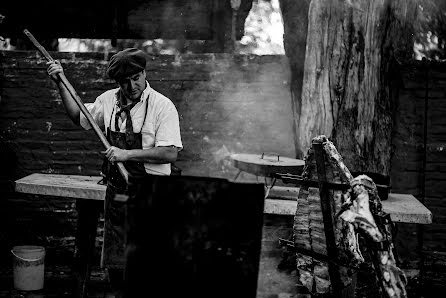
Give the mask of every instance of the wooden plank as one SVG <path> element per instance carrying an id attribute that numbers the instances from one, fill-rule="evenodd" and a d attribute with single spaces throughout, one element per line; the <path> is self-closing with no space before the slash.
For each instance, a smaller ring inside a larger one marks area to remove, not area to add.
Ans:
<path id="1" fill-rule="evenodd" d="M 287 215 L 294 216 L 295 212 L 297 208 L 297 202 L 295 201 L 280 199 L 268 199 L 268 198 L 265 200 L 264 213 L 269 214 L 274 214 Z M 271 190 L 275 189 L 273 187 Z"/>
<path id="2" fill-rule="evenodd" d="M 383 210 L 391 215 L 392 221 L 397 222 L 407 223 L 428 224 L 432 224 L 432 212 L 411 194 L 404 194 L 390 193 L 387 200 L 382 201 Z M 283 199 L 278 199 L 283 192 L 284 194 L 286 187 L 280 187 L 276 186 L 271 189 L 268 197 L 265 202 L 265 208 L 264 212 L 268 214 L 277 214 L 294 216 L 298 205 L 289 200 L 292 195 L 288 195 Z M 293 187 L 289 193 L 297 193 L 299 188 Z"/>
<path id="3" fill-rule="evenodd" d="M 268 198 L 268 199 L 289 200 L 295 201 L 297 199 L 299 191 L 299 189 L 300 188 L 296 187 L 275 186 L 270 190 L 270 192 Z"/>
<path id="4" fill-rule="evenodd" d="M 390 193 L 387 200 L 382 201 L 383 210 L 391 215 L 391 219 L 395 222 L 417 223 L 420 224 L 432 224 L 432 212 L 427 208 L 417 199 L 413 195 L 409 194 L 402 194 Z"/>
<path id="5" fill-rule="evenodd" d="M 64 175 L 63 175 L 35 173 L 15 181 L 15 188 L 16 192 L 45 195 L 97 200 L 104 200 L 106 186 L 97 184 L 101 177 L 97 176 Z"/>
<path id="6" fill-rule="evenodd" d="M 64 175 L 35 173 L 15 181 L 15 191 L 22 193 L 67 197 L 84 199 L 103 200 L 105 197 L 105 186 L 96 184 L 102 178 L 98 176 Z M 382 201 L 383 210 L 391 215 L 392 220 L 396 222 L 426 224 L 432 224 L 432 212 L 428 209 L 412 195 L 408 194 L 402 194 L 390 193 L 387 200 Z M 297 208 L 297 194 L 300 188 L 294 187 L 290 187 L 276 186 L 271 189 L 268 197 L 265 201 L 264 213 L 271 214 L 294 216 Z"/>

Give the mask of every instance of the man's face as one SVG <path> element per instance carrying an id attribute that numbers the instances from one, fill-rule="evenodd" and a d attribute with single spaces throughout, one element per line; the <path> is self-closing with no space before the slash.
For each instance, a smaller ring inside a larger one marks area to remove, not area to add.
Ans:
<path id="1" fill-rule="evenodd" d="M 145 70 L 142 71 L 136 74 L 126 77 L 118 81 L 121 90 L 126 98 L 132 101 L 139 100 L 146 86 L 146 75 Z"/>

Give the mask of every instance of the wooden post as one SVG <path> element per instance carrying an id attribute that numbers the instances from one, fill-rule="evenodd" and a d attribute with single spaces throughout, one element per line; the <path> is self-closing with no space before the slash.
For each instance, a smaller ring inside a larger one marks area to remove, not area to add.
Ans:
<path id="1" fill-rule="evenodd" d="M 76 278 L 75 296 L 80 298 L 87 297 L 87 285 L 90 279 L 91 267 L 95 250 L 96 232 L 100 213 L 103 209 L 103 201 L 76 199 L 76 206 L 78 214 L 76 236 L 76 246 L 75 261 L 74 274 Z"/>
<path id="2" fill-rule="evenodd" d="M 334 297 L 341 297 L 343 286 L 340 278 L 339 267 L 336 263 L 339 261 L 338 250 L 336 246 L 335 233 L 334 231 L 335 227 L 335 222 L 333 216 L 334 205 L 332 206 L 333 201 L 330 199 L 325 168 L 325 160 L 323 147 L 323 143 L 319 143 L 313 142 L 312 145 L 314 151 L 317 169 L 319 189 L 319 193 L 323 218 L 324 228 L 328 259 L 333 262 L 328 262 L 328 269 L 333 290 Z"/>
<path id="3" fill-rule="evenodd" d="M 308 12 L 310 0 L 301 0 L 297 1 L 293 0 L 279 0 L 284 26 L 284 49 L 290 65 L 291 76 L 290 80 L 291 102 L 293 117 L 292 123 L 294 134 L 294 143 L 296 151 L 296 159 L 302 159 L 305 154 L 306 149 L 299 145 L 299 121 L 301 113 L 301 101 L 304 70 L 305 52 L 307 40 L 308 18 Z"/>
<path id="4" fill-rule="evenodd" d="M 230 0 L 232 11 L 231 30 L 231 38 L 233 45 L 233 49 L 234 53 L 236 49 L 236 44 L 237 38 L 236 34 L 237 22 L 237 16 L 238 10 L 240 6 L 241 2 L 241 0 Z"/>

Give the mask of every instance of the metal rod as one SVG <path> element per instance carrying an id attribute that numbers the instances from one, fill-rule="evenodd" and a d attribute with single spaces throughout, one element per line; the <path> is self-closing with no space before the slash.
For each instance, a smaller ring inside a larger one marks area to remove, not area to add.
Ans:
<path id="1" fill-rule="evenodd" d="M 62 83 L 66 88 L 84 115 L 98 137 L 106 149 L 110 148 L 111 146 L 99 127 L 89 112 L 84 105 L 81 99 L 78 95 L 73 87 L 63 73 L 56 74 Z M 54 60 L 46 50 L 34 37 L 26 28 L 23 32 L 29 39 L 38 50 L 49 62 L 53 62 Z M 117 166 L 121 174 L 128 184 L 129 175 L 122 162 L 117 162 Z"/>
<path id="2" fill-rule="evenodd" d="M 302 178 L 300 175 L 288 174 L 275 173 L 271 175 L 277 179 L 281 179 L 284 183 L 288 183 L 303 186 L 315 187 L 319 187 L 319 181 L 306 179 Z M 347 190 L 351 187 L 349 183 L 338 183 L 330 182 L 324 181 L 326 182 L 323 182 L 327 187 L 332 188 L 336 190 Z M 391 187 L 387 185 L 378 184 L 374 183 L 378 189 L 383 189 L 388 191 Z"/>
<path id="3" fill-rule="evenodd" d="M 272 175 L 272 176 L 278 179 L 280 179 L 285 183 L 291 183 L 300 186 L 319 187 L 319 181 L 306 179 L 302 178 L 302 176 L 295 175 L 291 174 L 284 174 L 276 173 Z M 322 183 L 327 186 L 334 189 L 339 190 L 346 190 L 350 188 L 350 184 L 346 183 L 336 183 L 324 181 Z"/>

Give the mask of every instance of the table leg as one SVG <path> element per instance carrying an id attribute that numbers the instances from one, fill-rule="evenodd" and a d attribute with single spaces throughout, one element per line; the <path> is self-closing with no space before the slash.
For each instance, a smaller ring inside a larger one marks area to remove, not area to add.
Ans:
<path id="1" fill-rule="evenodd" d="M 243 170 L 239 170 L 234 179 L 235 182 L 238 178 L 242 171 Z"/>
<path id="2" fill-rule="evenodd" d="M 273 188 L 276 182 L 276 178 L 272 178 L 271 184 L 269 187 L 267 181 L 267 177 L 265 177 L 265 194 L 264 199 L 266 199 L 269 195 L 270 190 Z"/>
<path id="3" fill-rule="evenodd" d="M 97 227 L 100 214 L 103 209 L 103 201 L 77 199 L 76 204 L 76 208 L 78 213 L 76 237 L 75 242 L 76 243 L 74 273 L 76 281 L 75 290 L 75 297 L 87 297 L 87 284 L 90 277 L 92 260 L 95 254 L 95 244 Z"/>

